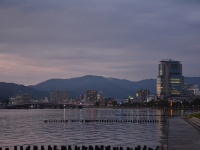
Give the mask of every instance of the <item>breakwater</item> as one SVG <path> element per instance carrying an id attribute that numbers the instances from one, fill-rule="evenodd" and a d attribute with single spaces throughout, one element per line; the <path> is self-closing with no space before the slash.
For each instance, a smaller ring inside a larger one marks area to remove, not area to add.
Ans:
<path id="1" fill-rule="evenodd" d="M 72 146 L 63 146 L 59 147 L 55 145 L 54 146 L 48 145 L 49 146 L 45 148 L 45 146 L 37 147 L 39 146 L 14 146 L 14 150 L 165 150 L 161 147 L 157 146 L 156 148 L 147 147 L 146 145 L 142 146 L 138 145 L 137 147 L 125 147 L 127 148 L 121 147 L 111 147 L 110 145 L 106 146 L 103 145 L 99 146 L 100 145 L 92 146 L 93 145 L 87 146 L 76 146 L 78 145 Z M 0 150 L 10 150 L 10 148 L 1 148 L 0 146 Z"/>
<path id="2" fill-rule="evenodd" d="M 165 123 L 168 121 L 166 120 L 44 120 L 44 123 L 68 123 L 70 122 L 75 123 L 75 122 L 79 123 L 77 122 L 82 123 L 96 123 L 94 122 L 98 123 L 96 122 L 103 123 Z"/>
<path id="3" fill-rule="evenodd" d="M 138 114 L 116 114 L 116 116 L 142 116 L 140 117 L 144 116 L 148 117 L 151 116 L 155 116 L 168 117 L 174 117 L 187 116 L 185 115 L 164 115 L 166 114 L 162 115 L 154 115 L 142 114 L 136 115 Z"/>

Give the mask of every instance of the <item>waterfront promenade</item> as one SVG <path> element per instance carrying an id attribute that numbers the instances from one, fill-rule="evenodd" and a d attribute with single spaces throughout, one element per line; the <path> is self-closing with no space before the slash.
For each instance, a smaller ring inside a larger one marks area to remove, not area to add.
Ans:
<path id="1" fill-rule="evenodd" d="M 200 131 L 198 130 L 190 124 L 185 120 L 184 121 L 184 117 L 177 117 L 175 118 L 170 118 L 169 121 L 168 139 L 168 146 L 167 150 L 200 150 Z"/>

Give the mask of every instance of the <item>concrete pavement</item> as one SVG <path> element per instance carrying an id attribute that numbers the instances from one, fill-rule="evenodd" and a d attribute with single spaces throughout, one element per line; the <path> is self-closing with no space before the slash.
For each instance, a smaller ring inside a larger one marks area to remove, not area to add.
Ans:
<path id="1" fill-rule="evenodd" d="M 167 150 L 200 150 L 200 131 L 198 130 L 190 124 L 182 117 L 174 117 L 176 118 L 171 118 L 169 119 L 168 134 L 168 145 Z"/>

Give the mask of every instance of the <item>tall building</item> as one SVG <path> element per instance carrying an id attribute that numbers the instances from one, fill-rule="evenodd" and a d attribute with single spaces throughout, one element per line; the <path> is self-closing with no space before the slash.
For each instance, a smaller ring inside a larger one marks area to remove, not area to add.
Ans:
<path id="1" fill-rule="evenodd" d="M 164 60 L 160 61 L 160 63 L 158 69 L 157 83 L 156 84 L 157 95 L 159 98 L 172 97 L 177 96 L 181 96 L 183 91 L 184 80 L 182 74 L 182 64 L 178 61 L 173 60 L 169 59 L 171 60 Z"/>
<path id="2" fill-rule="evenodd" d="M 101 104 L 99 105 L 104 105 L 105 104 L 104 100 L 104 96 L 103 91 L 100 91 L 97 95 L 97 101 Z"/>
<path id="3" fill-rule="evenodd" d="M 97 91 L 95 90 L 88 90 L 86 93 L 86 101 L 90 103 L 94 103 L 97 102 Z"/>
<path id="4" fill-rule="evenodd" d="M 67 91 L 51 91 L 50 96 L 50 102 L 58 103 L 62 103 L 68 101 L 69 99 L 69 92 Z"/>

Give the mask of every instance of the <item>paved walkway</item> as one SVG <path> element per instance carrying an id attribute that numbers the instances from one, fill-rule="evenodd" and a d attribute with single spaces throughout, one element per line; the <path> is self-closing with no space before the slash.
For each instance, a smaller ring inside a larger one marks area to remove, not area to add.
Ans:
<path id="1" fill-rule="evenodd" d="M 182 118 L 180 117 L 169 118 L 169 124 L 168 141 L 168 150 L 200 150 L 200 131 L 195 128 Z"/>

